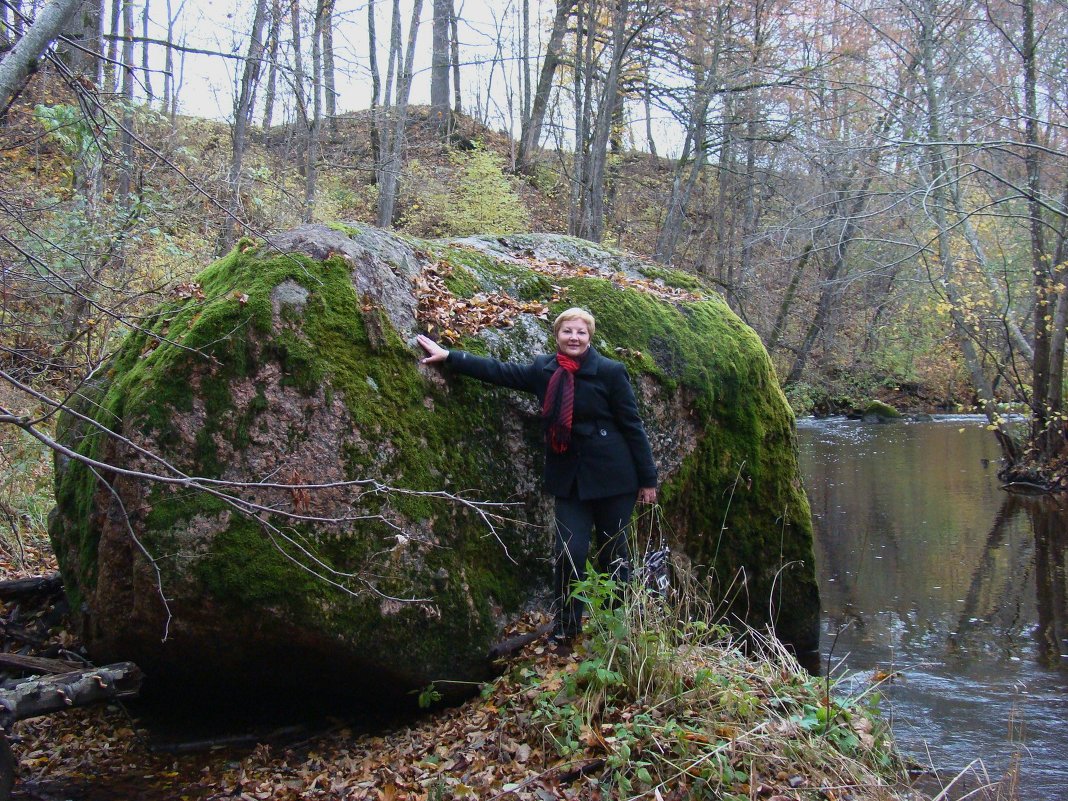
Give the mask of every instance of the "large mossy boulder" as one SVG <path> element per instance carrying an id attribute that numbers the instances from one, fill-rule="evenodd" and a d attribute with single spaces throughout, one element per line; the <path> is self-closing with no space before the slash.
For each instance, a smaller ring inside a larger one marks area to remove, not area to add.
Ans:
<path id="1" fill-rule="evenodd" d="M 302 699 L 319 693 L 360 703 L 391 702 L 433 681 L 483 678 L 490 647 L 520 612 L 545 599 L 550 572 L 551 504 L 540 492 L 540 427 L 533 399 L 419 364 L 413 336 L 421 330 L 499 358 L 525 361 L 548 346 L 550 317 L 565 307 L 586 306 L 597 316 L 597 349 L 628 364 L 662 477 L 661 500 L 672 546 L 730 599 L 730 611 L 754 625 L 774 624 L 780 637 L 804 651 L 818 645 L 818 610 L 809 513 L 795 458 L 794 422 L 761 342 L 716 295 L 700 290 L 693 278 L 567 237 L 535 235 L 418 243 L 373 228 L 307 226 L 263 242 L 244 241 L 130 333 L 117 354 L 88 381 L 59 428 L 61 441 L 96 464 L 62 457 L 57 460 L 57 507 L 49 530 L 85 640 L 96 661 L 133 660 L 143 666 L 148 692 L 219 691 Z"/>

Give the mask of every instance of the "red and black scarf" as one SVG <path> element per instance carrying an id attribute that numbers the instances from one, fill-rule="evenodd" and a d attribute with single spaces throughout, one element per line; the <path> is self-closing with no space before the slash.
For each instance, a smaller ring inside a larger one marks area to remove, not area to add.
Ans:
<path id="1" fill-rule="evenodd" d="M 562 454 L 568 450 L 571 438 L 575 385 L 574 374 L 579 370 L 589 350 L 576 360 L 558 351 L 556 355 L 558 367 L 550 378 L 542 406 L 542 419 L 547 444 L 555 453 Z"/>

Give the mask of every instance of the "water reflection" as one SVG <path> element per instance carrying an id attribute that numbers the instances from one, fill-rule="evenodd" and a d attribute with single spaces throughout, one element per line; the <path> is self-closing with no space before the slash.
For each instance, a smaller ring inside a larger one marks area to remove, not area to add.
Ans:
<path id="1" fill-rule="evenodd" d="M 840 420 L 799 424 L 802 466 L 813 511 L 824 614 L 823 657 L 833 669 L 860 672 L 855 680 L 859 692 L 871 671 L 901 671 L 887 689 L 899 743 L 917 759 L 953 770 L 980 756 L 995 778 L 1008 768 L 1011 753 L 1023 745 L 1021 799 L 1060 798 L 1068 784 L 1068 749 L 1064 748 L 1068 710 L 1068 610 L 1065 556 L 1068 551 L 1068 515 L 1062 505 L 1043 498 L 1012 496 L 999 489 L 996 474 L 997 446 L 978 418 L 956 416 L 929 423 L 879 425 Z"/>
<path id="2" fill-rule="evenodd" d="M 1068 553 L 1068 517 L 1061 508 L 1060 514 L 1050 513 L 1049 505 L 1038 502 L 1020 502 L 1027 507 L 1036 539 L 1036 578 L 1038 619 L 1035 631 L 1038 651 L 1049 667 L 1062 666 L 1068 654 L 1068 585 L 1065 558 Z"/>

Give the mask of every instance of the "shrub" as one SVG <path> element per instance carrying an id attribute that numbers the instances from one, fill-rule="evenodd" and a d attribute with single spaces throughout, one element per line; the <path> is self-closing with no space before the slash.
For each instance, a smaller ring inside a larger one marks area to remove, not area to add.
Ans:
<path id="1" fill-rule="evenodd" d="M 436 169 L 413 159 L 407 167 L 401 189 L 400 225 L 406 232 L 416 235 L 437 237 L 513 233 L 529 230 L 529 216 L 516 191 L 516 180 L 503 172 L 503 160 L 493 152 L 478 148 L 469 152 L 456 152 L 451 157 L 453 170 Z"/>
<path id="2" fill-rule="evenodd" d="M 879 693 L 872 689 L 851 697 L 838 697 L 838 682 L 808 674 L 776 639 L 753 629 L 742 632 L 717 621 L 721 613 L 702 588 L 675 565 L 676 590 L 663 597 L 638 584 L 624 585 L 592 571 L 574 590 L 588 603 L 589 615 L 574 668 L 542 680 L 529 670 L 523 675 L 534 684 L 532 723 L 538 723 L 548 743 L 565 759 L 578 762 L 599 755 L 603 770 L 597 782 L 615 797 L 654 795 L 673 787 L 691 798 L 748 798 L 758 783 L 768 795 L 791 790 L 789 777 L 806 772 L 806 786 L 849 784 L 856 798 L 888 798 L 887 788 L 905 781 L 903 766 L 896 754 L 888 725 L 878 713 Z"/>

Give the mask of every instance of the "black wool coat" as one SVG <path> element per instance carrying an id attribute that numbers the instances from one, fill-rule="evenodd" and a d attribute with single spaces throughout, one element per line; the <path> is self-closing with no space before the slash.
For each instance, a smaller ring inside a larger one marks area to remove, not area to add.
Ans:
<path id="1" fill-rule="evenodd" d="M 576 489 L 578 498 L 588 500 L 637 491 L 641 487 L 657 487 L 657 471 L 646 432 L 638 413 L 635 397 L 625 366 L 620 362 L 603 357 L 591 346 L 575 376 L 575 393 L 571 444 L 566 452 L 558 454 L 546 445 L 543 481 L 545 491 L 556 496 L 570 496 Z M 555 354 L 538 356 L 531 364 L 516 364 L 452 350 L 446 362 L 452 370 L 486 382 L 535 394 L 540 405 L 544 400 L 550 378 L 558 367 Z"/>

